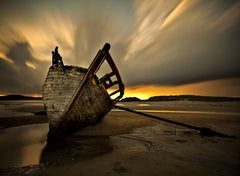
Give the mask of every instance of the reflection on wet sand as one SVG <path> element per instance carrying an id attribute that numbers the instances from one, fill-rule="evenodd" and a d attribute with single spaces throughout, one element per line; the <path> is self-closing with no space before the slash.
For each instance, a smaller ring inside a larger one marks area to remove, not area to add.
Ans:
<path id="1" fill-rule="evenodd" d="M 15 167 L 20 167 L 35 164 L 39 164 L 39 160 L 40 156 L 42 150 L 46 144 L 46 135 L 48 131 L 48 124 L 40 124 L 36 125 L 29 125 L 11 128 L 6 129 L 2 129 L 0 132 L 0 143 L 1 141 L 0 150 L 0 157 L 1 155 L 0 164 L 0 168 Z"/>
<path id="2" fill-rule="evenodd" d="M 174 113 L 189 114 L 214 114 L 218 115 L 216 114 L 231 115 L 240 115 L 240 113 L 238 112 L 234 113 L 236 112 L 219 112 L 203 111 L 181 111 L 173 110 L 175 111 L 171 110 L 146 110 L 142 109 L 144 110 L 138 110 L 141 112 L 147 112 L 162 113 Z"/>
<path id="3" fill-rule="evenodd" d="M 36 125 L 29 125 L 11 128 L 0 131 L 0 157 L 1 155 L 0 164 L 0 168 L 16 167 L 20 167 L 37 164 L 43 163 L 47 163 L 51 165 L 59 165 L 73 162 L 79 160 L 90 159 L 98 156 L 112 151 L 109 137 L 105 136 L 86 136 L 76 135 L 68 136 L 60 140 L 48 143 L 46 142 L 46 138 L 48 130 L 48 124 L 38 124 Z"/>

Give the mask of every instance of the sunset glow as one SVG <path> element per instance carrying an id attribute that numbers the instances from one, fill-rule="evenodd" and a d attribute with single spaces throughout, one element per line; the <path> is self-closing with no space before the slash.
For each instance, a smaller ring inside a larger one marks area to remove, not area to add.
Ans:
<path id="1" fill-rule="evenodd" d="M 42 95 L 40 94 L 34 94 L 32 95 L 28 95 L 36 98 L 42 97 Z"/>
<path id="2" fill-rule="evenodd" d="M 125 93 L 124 97 L 137 97 L 141 99 L 148 99 L 148 98 L 153 96 L 170 95 L 192 95 L 213 96 L 233 96 L 233 97 L 238 94 L 240 94 L 240 84 L 238 84 L 237 86 L 233 86 L 238 82 L 240 83 L 240 78 L 234 78 L 230 79 L 223 79 L 219 80 L 209 81 L 198 83 L 179 86 L 171 86 L 149 85 L 145 85 L 130 87 L 125 88 Z M 224 87 L 224 85 L 229 85 L 229 88 Z"/>

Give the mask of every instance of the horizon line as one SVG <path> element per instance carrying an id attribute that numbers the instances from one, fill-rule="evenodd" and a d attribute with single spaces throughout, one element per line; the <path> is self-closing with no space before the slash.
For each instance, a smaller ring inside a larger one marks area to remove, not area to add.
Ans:
<path id="1" fill-rule="evenodd" d="M 171 95 L 155 95 L 150 97 L 146 99 L 142 99 L 136 96 L 132 96 L 124 97 L 121 99 L 130 98 L 137 98 L 141 100 L 147 100 L 151 98 L 152 97 L 164 97 L 179 96 L 192 96 L 207 97 L 225 98 L 240 98 L 240 96 L 217 96 L 205 95 L 189 94 L 173 94 Z M 35 99 L 41 98 L 42 100 L 42 96 L 36 96 L 36 93 L 35 96 L 30 95 L 16 94 L 8 94 L 6 95 L 0 94 L 0 97 L 15 96 L 20 96 L 32 98 L 37 98 Z"/>

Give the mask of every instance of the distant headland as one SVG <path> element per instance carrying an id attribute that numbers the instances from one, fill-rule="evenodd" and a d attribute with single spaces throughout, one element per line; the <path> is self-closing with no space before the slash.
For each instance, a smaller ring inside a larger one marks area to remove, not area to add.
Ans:
<path id="1" fill-rule="evenodd" d="M 41 97 L 33 97 L 29 96 L 17 95 L 7 95 L 5 96 L 0 96 L 0 100 L 40 100 L 43 98 Z"/>
<path id="2" fill-rule="evenodd" d="M 170 95 L 168 96 L 154 96 L 149 98 L 145 100 L 142 100 L 136 97 L 127 97 L 121 100 L 121 102 L 125 102 L 140 101 L 201 101 L 216 102 L 233 101 L 240 101 L 240 97 L 220 97 L 206 96 L 188 95 Z"/>

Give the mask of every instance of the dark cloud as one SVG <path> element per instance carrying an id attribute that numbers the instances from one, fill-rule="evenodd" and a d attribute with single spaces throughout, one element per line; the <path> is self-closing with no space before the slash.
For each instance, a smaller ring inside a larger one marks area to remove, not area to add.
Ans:
<path id="1" fill-rule="evenodd" d="M 27 94 L 37 94 L 41 93 L 41 87 L 43 83 L 43 77 L 45 73 L 43 75 L 43 67 L 47 67 L 45 66 L 50 63 L 42 62 L 41 62 L 35 59 L 31 54 L 29 46 L 27 43 L 16 43 L 15 45 L 10 48 L 8 53 L 7 56 L 14 62 L 12 63 L 11 63 L 2 59 L 0 59 L 0 92 L 5 93 L 9 93 L 20 94 L 18 93 Z M 40 67 L 36 67 L 36 69 L 31 68 L 26 65 L 26 61 Z"/>

